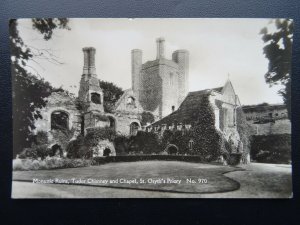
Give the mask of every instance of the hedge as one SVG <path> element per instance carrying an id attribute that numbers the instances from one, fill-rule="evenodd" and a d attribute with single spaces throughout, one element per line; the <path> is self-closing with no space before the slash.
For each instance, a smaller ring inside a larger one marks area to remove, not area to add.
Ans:
<path id="1" fill-rule="evenodd" d="M 290 163 L 291 161 L 291 135 L 289 134 L 273 134 L 271 135 L 256 135 L 252 136 L 251 151 L 251 157 L 253 161 L 265 163 Z"/>
<path id="2" fill-rule="evenodd" d="M 101 157 L 97 157 L 93 158 L 93 164 L 98 165 L 105 164 L 103 163 L 118 162 L 126 162 L 145 161 L 157 160 L 170 161 L 176 161 L 195 162 L 200 163 L 205 162 L 201 156 L 181 155 L 130 155 L 126 156 L 115 156 Z"/>

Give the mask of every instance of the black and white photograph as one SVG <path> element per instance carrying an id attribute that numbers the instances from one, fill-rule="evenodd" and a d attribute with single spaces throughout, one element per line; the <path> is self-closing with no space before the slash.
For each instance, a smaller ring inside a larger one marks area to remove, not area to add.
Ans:
<path id="1" fill-rule="evenodd" d="M 11 57 L 13 138 L 13 164 L 11 197 L 15 199 L 108 198 L 277 198 L 292 198 L 291 117 L 291 69 L 294 20 L 286 18 L 261 19 L 247 18 L 110 18 L 28 18 L 9 20 L 9 28 Z"/>

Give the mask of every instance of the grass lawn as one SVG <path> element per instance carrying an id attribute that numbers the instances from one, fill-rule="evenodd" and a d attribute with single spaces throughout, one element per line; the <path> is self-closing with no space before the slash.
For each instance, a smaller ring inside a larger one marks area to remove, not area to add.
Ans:
<path id="1" fill-rule="evenodd" d="M 46 180 L 50 179 L 69 180 L 74 184 L 73 179 L 85 181 L 92 179 L 96 181 L 91 183 L 81 183 L 82 186 L 96 186 L 118 188 L 135 189 L 142 190 L 163 191 L 179 193 L 208 193 L 232 191 L 239 188 L 239 183 L 223 175 L 224 173 L 239 170 L 241 170 L 233 167 L 194 163 L 170 161 L 141 161 L 139 162 L 133 162 L 111 163 L 98 166 L 94 166 L 81 168 L 59 169 L 53 170 L 21 171 L 13 171 L 13 181 L 26 181 L 32 183 L 33 179 L 41 179 Z M 99 180 L 118 180 L 118 183 L 98 183 Z M 195 183 L 191 183 L 187 182 L 187 178 L 195 181 Z M 135 178 L 138 183 L 129 183 L 134 181 Z M 34 184 L 32 185 L 40 186 L 45 184 Z M 141 184 L 140 179 L 143 179 L 145 182 Z M 197 179 L 206 179 L 206 181 L 200 181 Z M 50 185 L 61 185 L 59 184 L 47 184 Z"/>
<path id="2" fill-rule="evenodd" d="M 80 168 L 50 170 L 30 171 L 13 171 L 12 197 L 15 198 L 137 198 L 228 198 L 288 198 L 292 196 L 291 165 L 281 165 L 253 163 L 239 168 L 235 167 L 183 162 L 167 161 L 145 161 L 141 162 L 111 163 L 105 165 Z M 179 184 L 119 184 L 91 184 L 79 185 L 57 184 L 35 184 L 31 181 L 35 178 L 43 179 L 56 178 L 63 179 L 79 178 L 84 179 L 88 178 L 99 179 L 116 179 L 125 178 L 129 180 L 136 178 L 141 178 L 145 179 L 152 178 L 171 178 L 183 181 Z M 201 178 L 207 179 L 207 184 L 199 184 L 201 183 L 190 184 L 186 183 L 186 178 L 196 179 Z"/>

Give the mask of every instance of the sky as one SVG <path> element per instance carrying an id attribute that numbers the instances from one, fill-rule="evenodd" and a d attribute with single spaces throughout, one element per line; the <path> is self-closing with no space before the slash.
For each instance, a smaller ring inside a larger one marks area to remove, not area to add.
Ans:
<path id="1" fill-rule="evenodd" d="M 45 49 L 44 54 L 51 54 L 51 61 L 35 57 L 28 65 L 27 69 L 33 73 L 37 73 L 55 87 L 62 87 L 77 95 L 83 67 L 83 47 L 96 47 L 96 71 L 99 79 L 112 82 L 124 89 L 131 88 L 131 49 L 139 49 L 143 50 L 143 62 L 156 59 L 156 38 L 165 37 L 165 57 L 171 60 L 172 52 L 178 49 L 185 49 L 189 51 L 190 58 L 189 71 L 189 91 L 195 91 L 223 86 L 229 77 L 233 85 L 236 93 L 243 105 L 258 104 L 263 102 L 274 103 L 282 103 L 282 97 L 277 94 L 280 86 L 269 87 L 264 78 L 268 68 L 268 61 L 263 54 L 263 48 L 264 44 L 259 33 L 261 29 L 269 24 L 269 19 L 70 19 L 69 26 L 71 30 L 55 30 L 52 38 L 48 41 L 43 40 L 42 35 L 32 28 L 31 19 L 21 19 L 18 28 L 24 43 L 34 50 Z"/>

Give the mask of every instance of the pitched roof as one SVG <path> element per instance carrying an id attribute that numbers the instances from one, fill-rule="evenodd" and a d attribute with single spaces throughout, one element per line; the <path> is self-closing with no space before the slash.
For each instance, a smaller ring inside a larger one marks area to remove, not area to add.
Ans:
<path id="1" fill-rule="evenodd" d="M 222 92 L 223 88 L 224 87 L 217 87 L 219 88 L 214 88 L 210 90 L 216 91 L 220 93 Z"/>
<path id="2" fill-rule="evenodd" d="M 182 103 L 178 109 L 169 115 L 156 122 L 152 124 L 153 126 L 158 125 L 167 124 L 171 124 L 175 122 L 173 121 L 177 121 L 177 123 L 182 123 L 189 124 L 192 122 L 197 120 L 198 116 L 199 106 L 204 96 L 207 96 L 212 92 L 210 91 L 215 89 L 207 89 L 205 90 L 197 91 L 193 92 L 189 92 L 187 96 Z"/>

